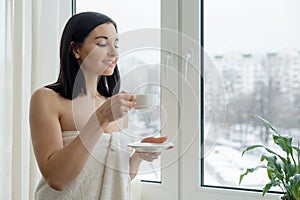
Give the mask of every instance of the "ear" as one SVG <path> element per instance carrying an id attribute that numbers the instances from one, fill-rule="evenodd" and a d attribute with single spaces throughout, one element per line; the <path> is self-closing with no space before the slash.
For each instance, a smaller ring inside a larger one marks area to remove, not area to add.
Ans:
<path id="1" fill-rule="evenodd" d="M 75 42 L 71 41 L 73 42 L 70 42 L 70 48 L 72 52 L 76 59 L 80 59 L 80 51 L 78 47 Z"/>

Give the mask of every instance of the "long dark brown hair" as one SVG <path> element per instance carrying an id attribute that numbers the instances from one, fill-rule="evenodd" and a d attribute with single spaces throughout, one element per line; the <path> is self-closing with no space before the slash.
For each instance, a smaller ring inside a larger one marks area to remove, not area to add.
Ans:
<path id="1" fill-rule="evenodd" d="M 105 23 L 109 23 L 113 24 L 117 32 L 117 27 L 115 22 L 107 16 L 99 13 L 93 12 L 84 12 L 72 16 L 68 21 L 64 28 L 61 40 L 60 47 L 60 70 L 58 78 L 56 82 L 45 87 L 52 89 L 58 93 L 65 98 L 69 99 L 73 99 L 82 94 L 86 94 L 86 90 L 85 81 L 82 71 L 79 64 L 74 55 L 71 48 L 71 42 L 74 42 L 77 46 L 81 45 L 92 30 L 98 26 Z M 106 97 L 110 97 L 115 94 L 119 92 L 120 86 L 120 77 L 118 67 L 116 66 L 112 75 L 110 76 L 98 76 L 98 82 L 97 89 L 100 94 Z"/>

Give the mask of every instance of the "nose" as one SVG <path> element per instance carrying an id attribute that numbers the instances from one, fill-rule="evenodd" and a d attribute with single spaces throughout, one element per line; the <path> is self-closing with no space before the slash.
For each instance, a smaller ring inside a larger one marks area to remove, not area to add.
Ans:
<path id="1" fill-rule="evenodd" d="M 117 48 L 113 45 L 112 44 L 109 50 L 108 55 L 112 57 L 117 56 L 118 56 L 118 52 Z"/>

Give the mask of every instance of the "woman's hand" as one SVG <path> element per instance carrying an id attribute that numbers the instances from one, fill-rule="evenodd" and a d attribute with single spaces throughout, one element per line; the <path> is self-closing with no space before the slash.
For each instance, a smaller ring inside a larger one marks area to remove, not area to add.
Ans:
<path id="1" fill-rule="evenodd" d="M 140 163 L 144 160 L 150 162 L 151 162 L 158 158 L 161 154 L 161 152 L 139 152 L 135 150 L 130 159 L 130 176 L 132 180 L 136 175 L 139 168 Z M 159 137 L 149 137 L 145 138 L 140 142 L 143 143 L 163 143 L 167 140 L 167 136 L 163 136 Z M 166 149 L 170 149 L 174 147 L 172 146 L 170 146 L 170 147 Z"/>
<path id="2" fill-rule="evenodd" d="M 134 153 L 137 158 L 141 160 L 144 160 L 150 162 L 154 161 L 154 160 L 158 159 L 158 158 L 161 154 L 161 152 L 141 152 L 135 151 Z"/>
<path id="3" fill-rule="evenodd" d="M 131 155 L 130 160 L 130 173 L 129 173 L 132 180 L 135 177 L 138 171 L 140 164 L 143 160 L 150 162 L 151 162 L 158 158 L 161 154 L 160 152 L 156 152 L 152 153 L 140 152 L 136 151 Z"/>
<path id="4" fill-rule="evenodd" d="M 140 162 L 143 160 L 150 162 L 151 162 L 158 158 L 161 154 L 161 152 L 141 152 L 135 151 L 132 157 L 134 158 Z M 162 143 L 166 141 L 167 140 L 167 136 L 163 136 L 159 137 L 148 137 L 141 140 L 141 143 Z"/>
<path id="5" fill-rule="evenodd" d="M 133 95 L 128 93 L 122 92 L 120 93 L 115 95 L 110 98 L 105 102 L 96 110 L 96 114 L 101 127 L 103 128 L 105 127 L 111 122 L 123 117 L 127 114 L 129 110 L 133 108 L 135 104 Z"/>

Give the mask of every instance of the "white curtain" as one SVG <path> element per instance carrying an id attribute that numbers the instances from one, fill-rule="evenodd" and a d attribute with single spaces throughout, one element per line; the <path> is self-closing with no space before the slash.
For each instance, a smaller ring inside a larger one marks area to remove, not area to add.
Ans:
<path id="1" fill-rule="evenodd" d="M 59 42 L 62 28 L 71 14 L 71 0 L 66 0 L 62 1 L 58 0 L 0 0 L 0 94 L 1 99 L 0 102 L 0 200 L 33 200 L 33 193 L 40 176 L 33 153 L 31 145 L 29 123 L 29 110 L 30 96 L 35 89 L 56 80 L 59 68 Z"/>

